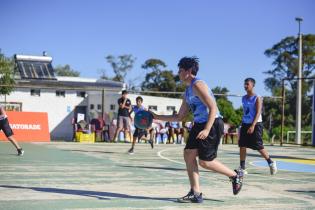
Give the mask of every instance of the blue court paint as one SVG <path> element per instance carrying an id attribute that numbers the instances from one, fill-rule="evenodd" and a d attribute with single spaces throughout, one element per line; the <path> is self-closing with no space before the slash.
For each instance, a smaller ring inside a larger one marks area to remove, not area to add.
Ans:
<path id="1" fill-rule="evenodd" d="M 308 164 L 296 163 L 281 161 L 276 160 L 277 164 L 277 165 L 278 170 L 283 170 L 299 172 L 304 172 L 315 173 L 315 165 Z M 269 167 L 266 161 L 262 160 L 260 161 L 254 161 L 253 160 L 252 165 L 262 167 Z"/>

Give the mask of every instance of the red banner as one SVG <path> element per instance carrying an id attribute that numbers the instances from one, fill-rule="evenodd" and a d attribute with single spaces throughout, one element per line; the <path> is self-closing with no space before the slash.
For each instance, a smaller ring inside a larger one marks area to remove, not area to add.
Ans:
<path id="1" fill-rule="evenodd" d="M 7 111 L 8 118 L 10 126 L 13 131 L 15 139 L 20 142 L 48 142 L 50 141 L 50 137 L 48 125 L 48 114 L 43 112 L 21 112 Z M 3 132 L 0 132 L 0 140 L 7 140 Z"/>

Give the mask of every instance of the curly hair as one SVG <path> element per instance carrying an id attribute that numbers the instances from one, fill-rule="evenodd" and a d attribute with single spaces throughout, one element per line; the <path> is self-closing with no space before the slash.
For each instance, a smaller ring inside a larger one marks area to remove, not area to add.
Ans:
<path id="1" fill-rule="evenodd" d="M 139 101 L 143 102 L 143 98 L 140 96 L 139 95 L 136 99 L 136 101 L 137 101 L 141 100 Z"/>
<path id="2" fill-rule="evenodd" d="M 199 69 L 199 58 L 198 58 L 194 56 L 192 57 L 185 57 L 181 58 L 178 64 L 178 67 L 181 68 L 182 68 L 187 71 L 187 70 L 191 69 L 192 70 L 192 74 L 196 76 Z"/>
<path id="3" fill-rule="evenodd" d="M 245 82 L 243 83 L 250 82 L 255 86 L 256 81 L 255 80 L 254 78 L 247 78 L 243 81 Z"/>

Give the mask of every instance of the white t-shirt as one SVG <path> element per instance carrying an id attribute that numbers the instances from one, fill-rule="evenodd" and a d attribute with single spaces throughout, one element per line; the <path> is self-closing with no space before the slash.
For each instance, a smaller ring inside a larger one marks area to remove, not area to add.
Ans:
<path id="1" fill-rule="evenodd" d="M 5 120 L 3 119 L 7 118 L 7 115 L 3 114 L 1 110 L 0 111 L 0 120 Z M 3 109 L 3 107 L 0 103 L 0 109 Z"/>

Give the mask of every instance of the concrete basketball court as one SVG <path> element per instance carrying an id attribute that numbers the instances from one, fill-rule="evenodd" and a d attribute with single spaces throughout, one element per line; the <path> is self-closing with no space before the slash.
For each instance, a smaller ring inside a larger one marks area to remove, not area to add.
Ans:
<path id="1" fill-rule="evenodd" d="M 22 157 L 17 157 L 12 144 L 0 141 L 0 209 L 10 210 L 27 209 L 37 210 L 66 209 L 204 209 L 315 209 L 315 149 L 295 146 L 266 146 L 267 150 L 278 163 L 280 169 L 277 175 L 271 176 L 265 163 L 255 151 L 249 151 L 247 161 L 249 174 L 245 177 L 242 191 L 236 197 L 232 193 L 231 184 L 226 177 L 201 169 L 201 188 L 204 195 L 204 204 L 185 204 L 175 202 L 177 198 L 187 193 L 189 189 L 189 184 L 182 155 L 183 145 L 158 145 L 152 150 L 149 144 L 136 144 L 134 156 L 126 153 L 131 144 L 115 143 L 106 143 L 88 144 L 57 142 L 49 143 L 26 143 L 22 144 L 26 154 Z M 237 145 L 222 145 L 219 150 L 218 159 L 232 168 L 236 168 L 239 164 Z"/>

